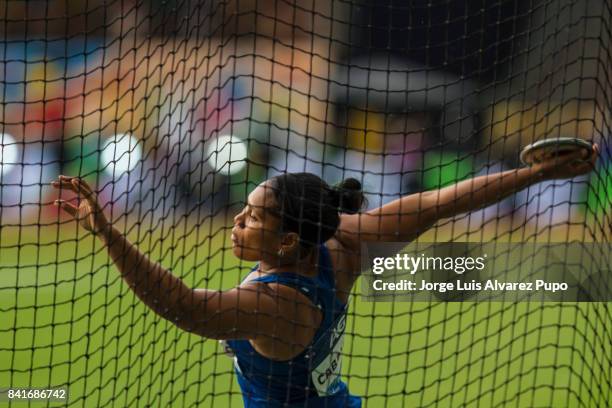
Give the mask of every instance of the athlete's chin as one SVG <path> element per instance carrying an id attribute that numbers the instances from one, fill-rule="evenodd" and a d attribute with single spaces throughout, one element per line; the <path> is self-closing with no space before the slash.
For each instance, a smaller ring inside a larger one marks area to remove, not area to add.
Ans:
<path id="1" fill-rule="evenodd" d="M 243 246 L 236 243 L 233 243 L 232 247 L 232 251 L 235 256 L 240 259 L 246 261 L 260 261 L 259 252 L 247 249 Z"/>

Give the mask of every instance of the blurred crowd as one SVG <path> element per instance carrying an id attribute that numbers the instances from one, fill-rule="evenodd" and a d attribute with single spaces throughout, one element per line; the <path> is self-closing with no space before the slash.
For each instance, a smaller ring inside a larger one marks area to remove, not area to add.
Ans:
<path id="1" fill-rule="evenodd" d="M 338 13 L 336 1 L 321 14 L 299 8 L 307 17 L 288 14 L 279 9 L 271 26 L 250 24 L 249 14 L 230 13 L 236 24 L 220 23 L 214 2 L 201 2 L 194 13 L 210 8 L 209 18 L 193 18 L 198 24 L 173 25 L 182 31 L 153 36 L 139 34 L 143 21 L 162 29 L 164 16 L 188 16 L 187 11 L 170 13 L 165 2 L 150 2 L 161 14 L 143 18 L 135 2 L 110 2 L 104 23 L 87 22 L 99 9 L 81 15 L 80 23 L 98 28 L 82 34 L 6 39 L 0 64 L 0 222 L 5 225 L 57 223 L 57 210 L 49 205 L 58 195 L 48 185 L 58 174 L 79 175 L 93 184 L 112 216 L 147 217 L 215 216 L 232 204 L 241 205 L 249 191 L 266 178 L 284 172 L 315 172 L 331 184 L 352 176 L 362 181 L 371 209 L 408 193 L 438 188 L 468 177 L 517 167 L 520 148 L 533 141 L 556 136 L 580 137 L 600 144 L 604 150 L 599 170 L 577 180 L 543 183 L 470 216 L 469 222 L 476 227 L 504 217 L 546 225 L 579 222 L 589 211 L 595 215 L 607 211 L 612 182 L 608 169 L 610 112 L 595 100 L 530 100 L 524 94 L 502 95 L 477 77 L 468 77 L 444 64 L 434 66 L 379 49 L 375 44 L 363 45 L 361 54 L 347 51 L 355 15 Z M 229 32 L 203 36 L 192 30 L 227 26 Z M 39 17 L 53 25 L 59 17 Z M 251 2 L 254 10 L 262 4 Z"/>

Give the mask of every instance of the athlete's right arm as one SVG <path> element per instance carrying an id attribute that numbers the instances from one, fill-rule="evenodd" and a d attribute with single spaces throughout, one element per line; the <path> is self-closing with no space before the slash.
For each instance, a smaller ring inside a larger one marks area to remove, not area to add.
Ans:
<path id="1" fill-rule="evenodd" d="M 343 215 L 337 235 L 340 240 L 357 249 L 361 241 L 394 241 L 407 242 L 412 240 L 432 226 L 441 219 L 451 217 L 491 205 L 535 183 L 546 180 L 570 178 L 587 173 L 594 169 L 600 148 L 595 144 L 590 156 L 581 151 L 552 156 L 542 162 L 531 166 L 476 177 L 458 182 L 452 185 L 435 190 L 408 195 L 365 213 L 350 215 Z"/>
<path id="2" fill-rule="evenodd" d="M 388 242 L 393 241 L 409 243 L 440 220 L 490 205 L 537 182 L 546 180 L 570 178 L 590 172 L 595 166 L 600 148 L 595 144 L 591 156 L 584 156 L 584 152 L 575 152 L 557 156 L 552 156 L 543 162 L 527 167 L 471 178 L 440 189 L 408 195 L 365 213 L 353 214 L 342 214 L 340 225 L 334 238 L 341 243 L 345 261 L 344 269 L 350 272 L 346 281 L 352 284 L 361 272 L 360 257 L 361 243 L 367 241 Z"/>
<path id="3" fill-rule="evenodd" d="M 86 182 L 78 178 L 61 176 L 52 183 L 54 187 L 72 191 L 79 195 L 80 201 L 78 207 L 64 200 L 56 200 L 56 205 L 79 221 L 80 225 L 94 233 L 104 242 L 114 263 L 129 286 L 144 303 L 159 315 L 185 330 L 208 338 L 225 339 L 277 340 L 286 344 L 299 344 L 301 339 L 309 336 L 315 326 L 311 320 L 313 315 L 304 308 L 313 309 L 305 302 L 297 302 L 290 288 L 283 287 L 272 290 L 270 286 L 259 282 L 247 284 L 225 291 L 190 288 L 179 278 L 146 256 L 106 219 L 95 194 Z"/>

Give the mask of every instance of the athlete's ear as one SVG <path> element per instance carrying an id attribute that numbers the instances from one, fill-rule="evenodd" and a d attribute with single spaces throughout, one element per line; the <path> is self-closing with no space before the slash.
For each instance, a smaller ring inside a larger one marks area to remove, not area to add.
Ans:
<path id="1" fill-rule="evenodd" d="M 279 251 L 279 255 L 281 253 L 285 255 L 292 254 L 296 253 L 300 248 L 299 239 L 299 235 L 294 232 L 285 233 L 281 239 Z"/>

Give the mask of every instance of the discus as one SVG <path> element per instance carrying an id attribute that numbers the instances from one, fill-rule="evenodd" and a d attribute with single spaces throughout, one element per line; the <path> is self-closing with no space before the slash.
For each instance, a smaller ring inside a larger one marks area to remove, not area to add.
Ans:
<path id="1" fill-rule="evenodd" d="M 528 145 L 520 152 L 520 161 L 525 165 L 530 165 L 540 163 L 556 156 L 562 156 L 576 151 L 583 150 L 589 154 L 585 157 L 590 157 L 593 151 L 593 146 L 590 142 L 577 138 L 562 137 L 558 138 L 544 139 Z"/>

